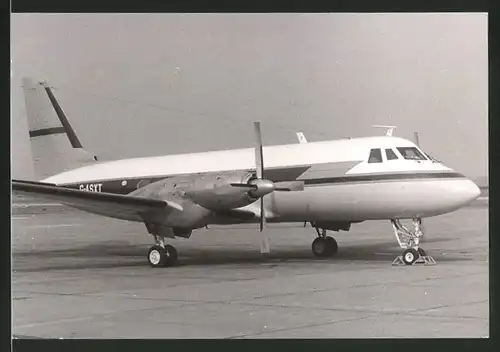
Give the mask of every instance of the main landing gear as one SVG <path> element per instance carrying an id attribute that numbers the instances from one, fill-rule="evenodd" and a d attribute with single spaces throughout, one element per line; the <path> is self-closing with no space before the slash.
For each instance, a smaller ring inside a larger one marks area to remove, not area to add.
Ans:
<path id="1" fill-rule="evenodd" d="M 403 225 L 401 223 L 398 219 L 391 220 L 396 238 L 401 248 L 404 249 L 403 255 L 398 257 L 394 260 L 393 265 L 412 265 L 416 264 L 431 265 L 436 265 L 435 261 L 431 256 L 427 256 L 426 252 L 421 248 L 419 246 L 420 241 L 424 234 L 421 227 L 421 219 L 419 218 L 412 219 L 413 231 L 411 231 Z"/>
<path id="2" fill-rule="evenodd" d="M 312 248 L 313 254 L 317 257 L 328 257 L 334 255 L 338 250 L 338 245 L 335 239 L 330 236 L 326 236 L 327 230 L 325 229 L 319 229 L 315 227 L 318 237 L 314 240 L 312 244 Z"/>
<path id="3" fill-rule="evenodd" d="M 178 255 L 177 256 L 177 251 L 174 247 L 170 245 L 166 245 L 162 236 L 153 235 L 155 239 L 156 244 L 152 246 L 149 250 L 147 259 L 151 267 L 159 267 L 172 266 L 176 263 Z"/>

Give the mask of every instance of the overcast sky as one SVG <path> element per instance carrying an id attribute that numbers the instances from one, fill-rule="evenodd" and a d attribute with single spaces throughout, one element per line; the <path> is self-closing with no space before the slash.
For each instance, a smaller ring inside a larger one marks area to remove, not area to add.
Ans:
<path id="1" fill-rule="evenodd" d="M 96 14 L 12 14 L 12 175 L 17 178 L 32 177 L 23 98 L 19 82 L 24 75 L 48 81 L 85 147 L 105 159 L 110 159 L 246 147 L 253 146 L 252 121 L 261 120 L 265 144 L 297 143 L 295 131 L 303 131 L 310 141 L 381 134 L 385 131 L 372 128 L 372 124 L 393 124 L 399 127 L 394 134 L 413 139 L 413 131 L 419 131 L 421 146 L 449 166 L 471 177 L 486 175 L 488 159 L 488 99 L 487 14 L 454 13 L 450 14 Z"/>

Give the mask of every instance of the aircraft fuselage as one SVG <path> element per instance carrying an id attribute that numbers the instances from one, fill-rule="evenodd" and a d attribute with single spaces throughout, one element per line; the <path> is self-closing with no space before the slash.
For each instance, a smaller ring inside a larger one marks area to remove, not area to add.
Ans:
<path id="1" fill-rule="evenodd" d="M 415 160 L 405 159 L 404 151 L 414 148 L 422 152 L 414 143 L 401 138 L 385 136 L 264 147 L 265 169 L 264 177 L 274 182 L 304 181 L 305 189 L 299 192 L 274 192 L 264 197 L 264 204 L 269 221 L 361 221 L 368 220 L 425 217 L 434 216 L 456 210 L 479 196 L 479 189 L 473 182 L 441 163 L 435 162 L 426 157 Z M 241 149 L 121 160 L 98 163 L 58 174 L 42 181 L 91 192 L 129 194 L 149 183 L 168 178 L 174 178 L 188 188 L 201 180 L 205 174 L 218 174 L 222 179 L 227 172 L 255 170 L 254 149 Z M 369 160 L 374 149 L 380 149 L 380 161 Z M 242 208 L 256 212 L 259 206 L 254 203 Z M 214 219 L 211 221 L 227 223 L 227 219 Z"/>

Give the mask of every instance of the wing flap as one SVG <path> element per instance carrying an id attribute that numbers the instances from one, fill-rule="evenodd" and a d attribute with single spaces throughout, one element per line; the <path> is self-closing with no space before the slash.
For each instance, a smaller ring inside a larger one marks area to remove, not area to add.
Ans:
<path id="1" fill-rule="evenodd" d="M 16 180 L 12 182 L 12 189 L 16 194 L 27 195 L 40 199 L 54 201 L 79 209 L 102 215 L 108 216 L 120 219 L 136 221 L 142 221 L 144 215 L 153 214 L 167 214 L 173 211 L 183 211 L 182 206 L 176 203 L 162 200 L 143 198 L 134 196 L 122 195 L 100 192 L 90 192 L 77 190 L 48 184 Z"/>

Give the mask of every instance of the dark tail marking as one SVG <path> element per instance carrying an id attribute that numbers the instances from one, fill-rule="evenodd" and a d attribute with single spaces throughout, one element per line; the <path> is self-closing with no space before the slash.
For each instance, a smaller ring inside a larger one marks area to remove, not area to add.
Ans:
<path id="1" fill-rule="evenodd" d="M 29 136 L 31 137 L 35 137 L 48 135 L 57 134 L 62 134 L 66 133 L 64 127 L 51 127 L 53 128 L 48 128 L 30 131 L 29 132 Z"/>
<path id="2" fill-rule="evenodd" d="M 50 100 L 59 119 L 64 129 L 73 148 L 83 148 L 82 145 L 73 129 L 66 116 L 52 92 L 50 88 L 46 84 L 42 82 L 43 87 L 47 93 Z M 34 132 L 39 132 L 37 131 L 31 131 Z M 48 134 L 50 133 L 45 133 Z"/>

